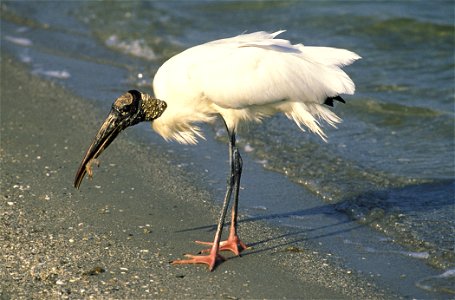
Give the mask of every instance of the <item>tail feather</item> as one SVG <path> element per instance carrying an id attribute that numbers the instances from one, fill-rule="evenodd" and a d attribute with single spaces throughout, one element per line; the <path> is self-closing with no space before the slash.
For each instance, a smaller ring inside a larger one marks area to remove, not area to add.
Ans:
<path id="1" fill-rule="evenodd" d="M 299 49 L 306 58 L 323 65 L 330 66 L 346 66 L 351 64 L 355 61 L 361 58 L 359 55 L 351 51 L 344 49 L 330 47 L 308 46 L 298 45 Z"/>
<path id="2" fill-rule="evenodd" d="M 325 104 L 325 105 L 333 107 L 334 106 L 334 102 L 333 102 L 334 100 L 338 101 L 342 103 L 346 103 L 344 99 L 341 96 L 337 95 L 339 96 L 331 97 L 327 97 L 324 102 L 323 104 Z"/>

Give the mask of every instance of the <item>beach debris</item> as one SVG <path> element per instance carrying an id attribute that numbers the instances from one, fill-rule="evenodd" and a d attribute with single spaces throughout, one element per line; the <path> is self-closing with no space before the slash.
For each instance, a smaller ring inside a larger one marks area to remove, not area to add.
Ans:
<path id="1" fill-rule="evenodd" d="M 56 280 L 55 284 L 60 285 L 64 285 L 64 281 L 59 279 L 57 280 Z"/>
<path id="2" fill-rule="evenodd" d="M 291 247 L 288 247 L 283 251 L 287 252 L 300 253 L 304 252 L 304 250 L 298 247 L 294 246 L 289 246 Z"/>
<path id="3" fill-rule="evenodd" d="M 98 275 L 105 272 L 105 269 L 101 267 L 97 266 L 88 271 L 83 272 L 82 275 L 87 276 L 91 276 Z"/>

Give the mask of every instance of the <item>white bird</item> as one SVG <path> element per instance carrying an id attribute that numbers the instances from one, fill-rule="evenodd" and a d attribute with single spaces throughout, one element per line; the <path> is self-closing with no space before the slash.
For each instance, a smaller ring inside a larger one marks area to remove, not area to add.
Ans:
<path id="1" fill-rule="evenodd" d="M 202 263 L 208 265 L 210 270 L 214 270 L 215 265 L 224 259 L 218 252 L 228 249 L 237 255 L 248 247 L 239 238 L 237 231 L 237 212 L 242 160 L 236 144 L 236 132 L 238 124 L 245 121 L 260 121 L 265 117 L 282 112 L 303 130 L 308 129 L 326 140 L 326 136 L 321 128 L 320 120 L 334 126 L 342 120 L 326 106 L 333 106 L 334 100 L 345 103 L 340 94 L 354 94 L 355 84 L 341 68 L 360 58 L 357 54 L 347 50 L 327 47 L 312 47 L 299 44 L 292 45 L 288 40 L 275 38 L 284 31 L 278 31 L 274 33 L 257 32 L 214 41 L 190 48 L 171 58 L 160 67 L 155 76 L 153 83 L 154 97 L 133 89 L 119 97 L 113 104 L 109 114 L 86 153 L 77 172 L 74 185 L 78 189 L 86 172 L 92 176 L 91 165 L 101 153 L 123 129 L 143 121 L 151 121 L 153 129 L 166 140 L 174 140 L 183 144 L 195 144 L 203 135 L 197 123 L 213 121 L 219 115 L 226 125 L 229 141 L 230 175 L 221 213 L 213 243 L 197 242 L 211 245 L 207 255 L 187 255 L 187 259 L 174 261 L 173 264 Z M 232 217 L 228 239 L 221 242 L 221 235 L 232 192 L 234 192 L 234 202 L 232 206 Z"/>

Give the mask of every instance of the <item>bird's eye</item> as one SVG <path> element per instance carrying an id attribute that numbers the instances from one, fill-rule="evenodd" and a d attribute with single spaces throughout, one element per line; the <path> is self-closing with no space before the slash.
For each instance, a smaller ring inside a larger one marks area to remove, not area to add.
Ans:
<path id="1" fill-rule="evenodd" d="M 113 108 L 121 114 L 130 114 L 135 113 L 138 109 L 140 101 L 141 96 L 140 92 L 139 92 L 135 90 L 132 90 L 128 92 L 119 97 L 113 104 Z"/>

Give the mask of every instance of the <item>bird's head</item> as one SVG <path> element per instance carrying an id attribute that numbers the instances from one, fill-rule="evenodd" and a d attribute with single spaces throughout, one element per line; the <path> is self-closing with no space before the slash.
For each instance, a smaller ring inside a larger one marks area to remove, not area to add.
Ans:
<path id="1" fill-rule="evenodd" d="M 135 90 L 131 90 L 116 99 L 112 106 L 111 110 L 95 137 L 92 143 L 88 149 L 80 165 L 75 177 L 74 186 L 79 188 L 83 178 L 88 171 L 91 176 L 91 171 L 90 167 L 93 160 L 97 158 L 110 144 L 122 130 L 128 127 L 144 121 L 152 121 L 160 116 L 167 107 L 165 102 L 154 98 L 147 94 Z"/>

